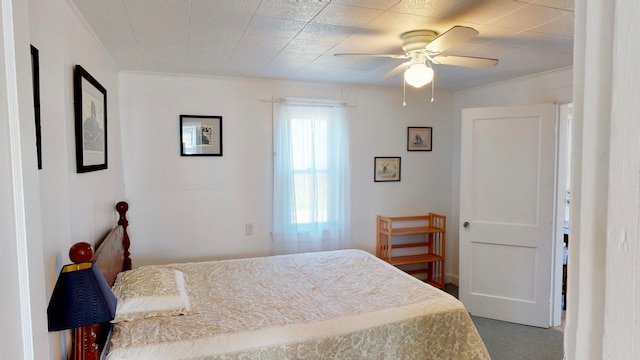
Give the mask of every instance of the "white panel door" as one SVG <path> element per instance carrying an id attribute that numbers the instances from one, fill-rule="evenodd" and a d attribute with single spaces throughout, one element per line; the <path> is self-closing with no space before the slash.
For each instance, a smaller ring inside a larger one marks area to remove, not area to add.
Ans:
<path id="1" fill-rule="evenodd" d="M 463 109 L 462 114 L 460 222 L 460 299 L 472 315 L 547 328 L 551 325 L 551 298 L 555 140 L 556 107 L 552 104 L 509 107 Z"/>

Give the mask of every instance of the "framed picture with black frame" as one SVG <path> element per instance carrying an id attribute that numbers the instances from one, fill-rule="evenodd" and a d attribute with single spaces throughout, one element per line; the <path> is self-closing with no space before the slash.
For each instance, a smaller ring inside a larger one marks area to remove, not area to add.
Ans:
<path id="1" fill-rule="evenodd" d="M 387 182 L 400 181 L 401 169 L 401 157 L 374 157 L 374 182 Z"/>
<path id="2" fill-rule="evenodd" d="M 32 45 L 30 47 L 31 51 L 32 79 L 34 110 L 37 157 L 37 166 L 39 170 L 43 168 L 42 163 L 42 146 L 41 123 L 40 100 L 39 73 L 39 52 L 37 48 Z"/>
<path id="3" fill-rule="evenodd" d="M 196 115 L 180 115 L 180 152 L 181 156 L 223 156 L 222 137 L 222 116 Z"/>
<path id="4" fill-rule="evenodd" d="M 408 127 L 407 136 L 407 151 L 432 151 L 432 127 Z"/>
<path id="5" fill-rule="evenodd" d="M 108 150 L 107 143 L 107 91 L 103 86 L 80 65 L 76 65 L 74 71 L 74 97 L 77 173 L 84 173 L 98 170 L 107 169 Z"/>

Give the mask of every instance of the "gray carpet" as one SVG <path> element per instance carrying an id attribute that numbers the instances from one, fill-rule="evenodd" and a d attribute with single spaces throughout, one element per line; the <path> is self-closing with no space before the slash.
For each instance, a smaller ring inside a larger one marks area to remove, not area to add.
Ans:
<path id="1" fill-rule="evenodd" d="M 563 332 L 552 328 L 546 329 L 516 324 L 473 316 L 471 317 L 492 359 L 493 360 L 563 360 Z M 457 297 L 458 293 L 458 289 L 453 285 L 448 284 L 444 290 Z"/>
<path id="2" fill-rule="evenodd" d="M 544 329 L 489 319 L 472 316 L 472 319 L 492 359 L 493 360 L 563 360 L 563 333 L 555 329 Z"/>

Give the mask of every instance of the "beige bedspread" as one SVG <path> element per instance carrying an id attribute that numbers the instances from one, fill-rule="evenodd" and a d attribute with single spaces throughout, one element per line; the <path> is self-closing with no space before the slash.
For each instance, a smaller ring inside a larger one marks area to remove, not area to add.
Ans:
<path id="1" fill-rule="evenodd" d="M 488 354 L 465 308 L 455 298 L 408 275 L 367 253 L 356 250 L 336 251 L 235 260 L 165 265 L 183 272 L 191 308 L 188 315 L 159 317 L 115 324 L 107 360 L 127 359 L 332 359 L 490 359 Z"/>

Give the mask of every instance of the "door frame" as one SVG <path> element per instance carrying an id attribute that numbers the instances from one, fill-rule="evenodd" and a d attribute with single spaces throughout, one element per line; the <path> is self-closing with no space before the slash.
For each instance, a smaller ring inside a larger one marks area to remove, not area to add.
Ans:
<path id="1" fill-rule="evenodd" d="M 553 247 L 552 258 L 553 256 L 551 300 L 552 307 L 551 312 L 551 322 L 552 326 L 557 326 L 561 325 L 562 319 L 562 304 L 563 254 L 565 206 L 565 193 L 566 183 L 570 172 L 569 161 L 568 137 L 571 130 L 568 126 L 567 115 L 568 117 L 568 109 L 573 107 L 571 101 L 556 102 L 556 163 L 554 183 L 555 190 L 554 201 L 554 226 Z"/>

